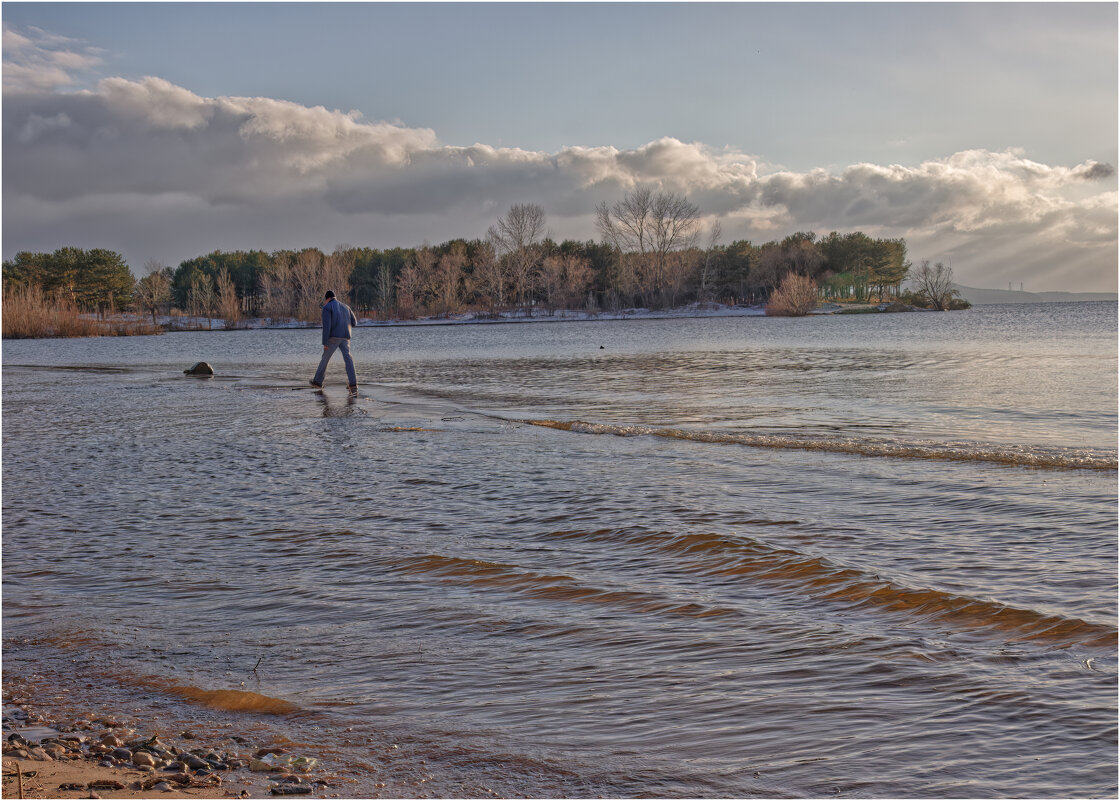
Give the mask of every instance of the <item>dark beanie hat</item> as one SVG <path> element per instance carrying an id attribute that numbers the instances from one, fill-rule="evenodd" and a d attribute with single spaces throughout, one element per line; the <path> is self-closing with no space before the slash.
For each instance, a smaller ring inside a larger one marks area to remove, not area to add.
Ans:
<path id="1" fill-rule="evenodd" d="M 335 297 L 335 293 L 331 290 L 327 290 L 325 294 L 325 299 L 331 299 Z"/>

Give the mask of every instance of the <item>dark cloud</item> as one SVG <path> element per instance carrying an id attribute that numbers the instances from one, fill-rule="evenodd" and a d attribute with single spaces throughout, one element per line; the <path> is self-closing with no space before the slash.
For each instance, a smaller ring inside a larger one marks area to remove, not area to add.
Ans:
<path id="1" fill-rule="evenodd" d="M 1114 166 L 1108 163 L 1100 162 L 1090 162 L 1081 169 L 1077 169 L 1077 174 L 1083 179 L 1088 181 L 1108 179 L 1115 176 L 1116 172 Z"/>

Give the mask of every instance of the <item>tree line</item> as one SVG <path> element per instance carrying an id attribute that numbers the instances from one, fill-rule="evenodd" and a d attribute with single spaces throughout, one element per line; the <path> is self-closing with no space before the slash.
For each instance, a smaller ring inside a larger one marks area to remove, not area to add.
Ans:
<path id="1" fill-rule="evenodd" d="M 141 279 L 135 281 L 123 259 L 113 251 L 63 248 L 50 254 L 22 252 L 2 265 L 5 287 L 35 285 L 90 312 L 132 308 L 156 316 L 176 310 L 194 316 L 219 317 L 234 325 L 244 317 L 316 320 L 323 290 L 330 287 L 362 315 L 388 319 L 451 314 L 468 310 L 493 314 L 542 309 L 620 310 L 636 306 L 655 309 L 700 302 L 720 302 L 730 305 L 766 302 L 789 275 L 801 276 L 813 285 L 821 299 L 861 301 L 896 298 L 910 268 L 903 239 L 877 239 L 860 232 L 819 236 L 805 231 L 759 245 L 745 239 L 722 244 L 719 222 L 703 230 L 699 208 L 682 195 L 637 189 L 612 205 L 603 203 L 595 210 L 599 241 L 553 240 L 541 205 L 515 204 L 480 239 L 453 239 L 438 245 L 384 249 L 341 245 L 329 254 L 313 247 L 301 250 L 215 252 L 181 262 L 176 269 L 150 260 Z"/>

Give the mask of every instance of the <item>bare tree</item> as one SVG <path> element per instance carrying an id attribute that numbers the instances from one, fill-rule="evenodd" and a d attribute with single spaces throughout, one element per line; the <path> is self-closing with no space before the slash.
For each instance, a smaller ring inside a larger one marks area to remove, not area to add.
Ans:
<path id="1" fill-rule="evenodd" d="M 435 255 L 431 248 L 426 245 L 415 252 L 409 263 L 398 275 L 396 287 L 398 307 L 402 315 L 415 316 L 424 304 L 426 289 L 430 282 L 436 259 Z"/>
<path id="2" fill-rule="evenodd" d="M 593 272 L 587 259 L 581 258 L 573 254 L 562 257 L 564 261 L 563 301 L 566 308 L 575 308 L 581 305 L 586 305 L 587 294 L 593 278 Z"/>
<path id="3" fill-rule="evenodd" d="M 603 201 L 596 209 L 596 225 L 603 239 L 618 250 L 620 259 L 619 272 L 620 276 L 627 272 L 625 262 L 632 261 L 631 270 L 638 280 L 639 289 L 651 300 L 668 289 L 669 252 L 689 249 L 695 245 L 699 227 L 699 208 L 684 197 L 673 193 L 653 193 L 649 188 L 638 188 L 610 207 Z"/>
<path id="4" fill-rule="evenodd" d="M 312 321 L 319 319 L 320 301 L 325 288 L 322 284 L 322 278 L 324 255 L 316 248 L 308 248 L 296 254 L 290 265 L 290 270 L 296 306 L 295 315 L 299 320 Z"/>
<path id="5" fill-rule="evenodd" d="M 267 268 L 260 276 L 260 285 L 263 296 L 263 307 L 268 317 L 273 321 L 294 316 L 294 300 L 291 281 L 290 258 L 287 254 L 278 254 L 271 261 Z"/>
<path id="6" fill-rule="evenodd" d="M 549 315 L 553 316 L 555 310 L 561 299 L 564 283 L 565 264 L 563 255 L 553 254 L 544 258 L 539 271 L 539 283 L 544 295 L 544 303 Z"/>
<path id="7" fill-rule="evenodd" d="M 167 274 L 168 267 L 155 260 L 149 260 L 145 266 L 148 273 L 135 284 L 134 295 L 138 305 L 151 313 L 153 325 L 157 324 L 157 315 L 161 308 L 170 303 L 171 299 L 171 281 Z"/>
<path id="8" fill-rule="evenodd" d="M 533 286 L 534 274 L 541 260 L 539 242 L 545 234 L 545 216 L 543 208 L 536 204 L 516 204 L 489 229 L 488 236 L 495 245 L 499 256 L 506 260 L 515 297 L 519 304 L 524 305 Z"/>
<path id="9" fill-rule="evenodd" d="M 659 193 L 655 196 L 651 210 L 651 218 L 653 225 L 653 237 L 654 249 L 662 258 L 671 251 L 688 249 L 694 246 L 699 232 L 699 208 L 684 197 L 673 193 Z"/>
<path id="10" fill-rule="evenodd" d="M 676 306 L 685 293 L 686 288 L 694 281 L 701 264 L 701 253 L 694 248 L 685 250 L 676 250 L 668 252 L 665 256 L 662 269 L 662 286 L 660 290 L 661 298 L 671 307 Z"/>
<path id="11" fill-rule="evenodd" d="M 711 300 L 712 293 L 711 288 L 714 256 L 722 235 L 722 227 L 720 221 L 716 219 L 710 231 L 700 276 L 700 284 L 699 299 L 706 302 Z"/>
<path id="12" fill-rule="evenodd" d="M 942 311 L 948 309 L 953 299 L 959 296 L 959 291 L 953 288 L 953 280 L 952 269 L 939 262 L 931 267 L 929 260 L 924 260 L 914 276 L 918 294 L 937 310 Z"/>
<path id="13" fill-rule="evenodd" d="M 335 291 L 337 299 L 350 306 L 350 278 L 354 270 L 356 259 L 355 248 L 345 245 L 339 245 L 332 254 L 324 259 L 322 265 L 320 298 L 327 288 Z"/>
<path id="14" fill-rule="evenodd" d="M 392 272 L 392 267 L 388 261 L 383 259 L 378 266 L 376 281 L 378 304 L 378 309 L 383 316 L 387 316 L 394 304 L 395 288 Z"/>
<path id="15" fill-rule="evenodd" d="M 223 268 L 217 277 L 217 288 L 216 305 L 219 317 L 223 319 L 225 328 L 232 328 L 237 327 L 241 319 L 241 304 L 236 292 L 236 288 L 230 276 L 228 269 Z"/>
<path id="16" fill-rule="evenodd" d="M 208 329 L 212 329 L 212 320 L 216 298 L 212 281 L 208 276 L 197 274 L 192 279 L 188 293 L 188 309 L 191 316 L 197 317 L 206 316 L 208 320 Z"/>
<path id="17" fill-rule="evenodd" d="M 653 205 L 652 190 L 643 187 L 628 193 L 610 208 L 605 201 L 599 204 L 596 209 L 597 218 L 596 225 L 604 241 L 623 252 L 645 252 L 653 247 L 650 217 Z"/>
<path id="18" fill-rule="evenodd" d="M 463 269 L 466 264 L 466 251 L 461 242 L 455 242 L 449 251 L 440 257 L 430 276 L 430 290 L 440 314 L 449 315 L 459 310 L 462 300 L 462 291 Z"/>
<path id="19" fill-rule="evenodd" d="M 475 256 L 473 262 L 473 273 L 478 291 L 489 305 L 491 313 L 501 309 L 505 304 L 506 273 L 502 261 L 497 258 L 495 242 L 491 239 L 476 248 Z"/>

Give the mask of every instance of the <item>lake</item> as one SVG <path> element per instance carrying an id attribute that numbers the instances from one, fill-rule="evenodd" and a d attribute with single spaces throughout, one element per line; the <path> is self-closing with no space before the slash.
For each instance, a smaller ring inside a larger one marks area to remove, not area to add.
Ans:
<path id="1" fill-rule="evenodd" d="M 1114 797 L 1117 791 L 1117 305 L 1109 303 L 980 306 L 968 312 L 357 328 L 352 341 L 362 393 L 349 400 L 338 355 L 321 394 L 306 386 L 321 353 L 318 330 L 187 332 L 151 337 L 3 342 L 3 605 L 5 678 L 57 688 L 57 705 L 155 714 L 175 725 L 245 728 L 292 740 L 300 750 L 345 767 L 347 795 L 797 797 Z M 243 693 L 248 711 L 236 713 L 190 704 L 222 689 Z M 213 379 L 188 378 L 181 372 L 199 359 L 215 366 Z"/>

